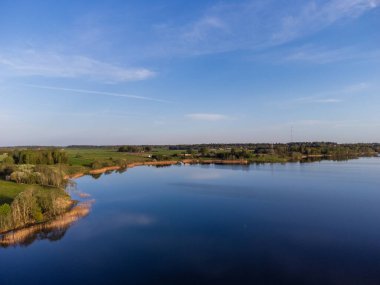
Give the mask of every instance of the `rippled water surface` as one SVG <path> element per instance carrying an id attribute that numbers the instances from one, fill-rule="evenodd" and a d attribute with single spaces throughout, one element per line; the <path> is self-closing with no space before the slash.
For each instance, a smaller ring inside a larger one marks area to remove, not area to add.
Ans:
<path id="1" fill-rule="evenodd" d="M 24 245 L 0 249 L 0 284 L 224 284 L 361 284 L 380 284 L 380 158 L 365 158 L 346 162 L 323 161 L 314 163 L 237 166 L 206 166 L 136 167 L 121 174 L 115 173 L 95 178 L 88 176 L 77 179 L 78 191 L 90 194 L 95 201 L 90 214 L 66 229 L 51 233 L 38 235 Z"/>

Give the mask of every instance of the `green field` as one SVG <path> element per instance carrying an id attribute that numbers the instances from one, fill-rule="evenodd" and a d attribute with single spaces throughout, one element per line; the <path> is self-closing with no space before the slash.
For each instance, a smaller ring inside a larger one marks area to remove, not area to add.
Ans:
<path id="1" fill-rule="evenodd" d="M 6 203 L 10 204 L 16 196 L 20 193 L 24 191 L 28 188 L 32 187 L 41 191 L 52 191 L 61 190 L 59 189 L 48 187 L 44 187 L 37 185 L 31 185 L 19 184 L 2 180 L 0 180 L 0 205 L 4 203 Z"/>
<path id="2" fill-rule="evenodd" d="M 176 154 L 182 154 L 187 152 L 184 150 L 170 150 L 166 148 L 162 147 L 156 147 L 154 148 L 153 148 L 151 153 L 154 154 L 168 155 L 169 156 Z"/>
<path id="3" fill-rule="evenodd" d="M 136 162 L 140 162 L 150 160 L 147 158 L 147 154 L 134 154 L 122 152 L 118 152 L 116 148 L 69 148 L 64 150 L 68 153 L 69 158 L 68 163 L 71 166 L 90 166 L 94 161 L 98 161 L 102 162 L 115 160 L 120 159 L 126 160 L 127 163 Z"/>

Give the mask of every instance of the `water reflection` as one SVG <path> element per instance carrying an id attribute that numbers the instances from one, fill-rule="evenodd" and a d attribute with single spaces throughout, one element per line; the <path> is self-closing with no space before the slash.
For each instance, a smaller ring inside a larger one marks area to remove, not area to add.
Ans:
<path id="1" fill-rule="evenodd" d="M 30 245 L 34 242 L 40 240 L 48 240 L 52 242 L 57 241 L 63 238 L 70 225 L 66 225 L 68 226 L 64 226 L 57 228 L 47 229 L 43 229 L 35 231 L 34 230 L 30 231 L 21 237 L 17 237 L 18 233 L 15 233 L 15 237 L 13 239 L 13 235 L 5 235 L 0 242 L 0 247 L 5 248 L 12 246 L 18 246 L 25 247 Z M 26 232 L 26 229 L 22 230 Z"/>
<path id="2" fill-rule="evenodd" d="M 237 185 L 231 186 L 232 185 L 214 184 L 201 183 L 185 182 L 181 182 L 179 183 L 170 183 L 169 185 L 182 188 L 193 193 L 204 195 L 208 195 L 224 197 L 232 198 L 237 197 L 235 198 L 240 198 L 244 197 L 248 198 L 252 198 L 257 196 L 256 192 L 253 191 L 255 187 L 249 186 L 241 186 Z"/>
<path id="3" fill-rule="evenodd" d="M 116 170 L 115 172 L 121 174 L 127 171 L 128 168 L 127 167 L 123 167 L 121 168 Z"/>
<path id="4" fill-rule="evenodd" d="M 90 174 L 92 178 L 96 180 L 100 178 L 101 177 L 103 173 L 98 173 L 96 174 Z"/>
<path id="5" fill-rule="evenodd" d="M 47 231 L 41 230 L 37 237 L 33 236 L 23 242 L 36 241 L 40 238 L 51 241 L 66 237 L 59 242 L 34 242 L 32 246 L 0 250 L 0 284 L 26 284 L 30 283 L 63 285 L 70 284 L 164 284 L 321 284 L 325 285 L 350 284 L 371 285 L 380 283 L 379 271 L 380 257 L 380 225 L 377 218 L 380 214 L 380 176 L 380 159 L 357 159 L 349 162 L 333 162 L 274 164 L 242 166 L 211 165 L 174 166 L 163 170 L 152 167 L 138 167 L 130 169 L 127 175 L 103 175 L 100 181 L 87 176 L 77 179 L 79 192 L 72 195 L 80 197 L 82 192 L 89 192 L 97 201 L 91 213 L 68 231 L 64 226 Z"/>
<path id="6" fill-rule="evenodd" d="M 60 216 L 54 220 L 49 222 L 31 226 L 4 234 L 0 236 L 0 247 L 5 248 L 11 246 L 27 246 L 38 240 L 42 240 L 57 241 L 63 238 L 66 232 L 70 227 L 73 224 L 78 220 L 88 215 L 93 201 L 86 201 L 88 202 L 83 202 L 77 205 L 72 209 L 68 212 Z"/>
<path id="7" fill-rule="evenodd" d="M 241 171 L 249 171 L 252 164 L 217 164 L 208 167 L 212 167 L 216 169 L 236 170 Z"/>
<path id="8" fill-rule="evenodd" d="M 161 164 L 163 165 L 156 164 L 158 165 L 153 165 L 153 167 L 158 168 L 168 168 L 172 166 L 171 164 L 165 165 L 167 164 Z"/>

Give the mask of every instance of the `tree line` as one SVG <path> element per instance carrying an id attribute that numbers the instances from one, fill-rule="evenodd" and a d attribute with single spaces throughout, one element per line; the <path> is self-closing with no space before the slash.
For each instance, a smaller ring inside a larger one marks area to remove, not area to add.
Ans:
<path id="1" fill-rule="evenodd" d="M 46 165 L 31 165 L 27 164 L 23 165 L 12 165 L 2 164 L 0 167 L 0 177 L 17 183 L 28 184 L 36 184 L 44 186 L 49 186 L 59 188 L 64 188 L 67 182 L 65 178 L 65 174 L 60 168 Z"/>
<path id="2" fill-rule="evenodd" d="M 128 145 L 124 145 L 126 146 L 121 146 L 118 148 L 118 152 L 127 152 L 134 153 L 147 152 L 152 151 L 152 147 L 150 146 L 140 146 Z"/>
<path id="3" fill-rule="evenodd" d="M 56 149 L 44 149 L 40 150 L 32 149 L 27 149 L 23 150 L 15 150 L 10 152 L 3 162 L 10 164 L 14 163 L 17 164 L 31 164 L 38 165 L 36 164 L 51 165 L 58 164 L 63 163 L 63 164 L 67 163 L 68 159 L 67 153 L 65 151 Z"/>
<path id="4" fill-rule="evenodd" d="M 380 153 L 380 144 L 341 144 L 325 142 L 300 142 L 302 143 L 272 144 L 268 143 L 262 144 L 212 144 L 188 145 L 168 146 L 168 149 L 173 150 L 182 150 L 187 153 L 195 155 L 196 154 L 207 157 L 215 157 L 224 159 L 241 158 L 248 158 L 253 155 L 275 155 L 281 157 L 321 156 L 341 157 L 342 156 L 370 156 Z"/>

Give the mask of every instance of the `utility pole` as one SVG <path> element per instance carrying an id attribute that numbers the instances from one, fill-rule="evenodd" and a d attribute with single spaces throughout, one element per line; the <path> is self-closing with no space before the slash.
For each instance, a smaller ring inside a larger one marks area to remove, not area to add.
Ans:
<path id="1" fill-rule="evenodd" d="M 289 142 L 293 142 L 293 126 L 291 126 L 290 139 L 292 140 Z"/>

